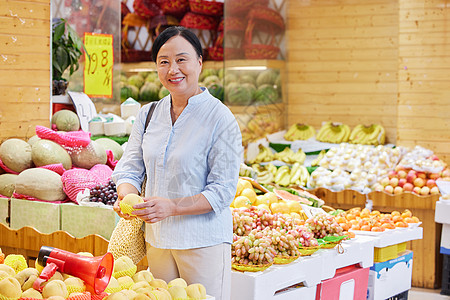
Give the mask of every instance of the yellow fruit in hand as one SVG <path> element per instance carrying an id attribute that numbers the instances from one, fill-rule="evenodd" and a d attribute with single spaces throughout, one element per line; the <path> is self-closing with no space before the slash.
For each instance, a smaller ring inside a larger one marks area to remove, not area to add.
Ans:
<path id="1" fill-rule="evenodd" d="M 254 204 L 253 202 L 253 205 L 257 206 L 262 204 L 266 205 L 270 205 L 270 202 L 268 198 L 264 195 L 259 195 L 255 198 L 257 198 Z"/>
<path id="2" fill-rule="evenodd" d="M 290 200 L 289 200 L 288 199 L 287 204 L 289 208 L 289 212 L 293 213 L 293 212 L 297 213 L 303 209 L 298 201 Z"/>
<path id="3" fill-rule="evenodd" d="M 268 192 L 264 195 L 266 196 L 270 203 L 270 204 L 274 203 L 277 203 L 278 202 L 278 198 L 276 194 L 272 192 Z"/>
<path id="4" fill-rule="evenodd" d="M 142 198 L 139 195 L 135 194 L 128 194 L 122 199 L 121 203 L 122 202 L 131 206 L 134 206 L 135 204 L 142 203 L 144 202 Z"/>
<path id="5" fill-rule="evenodd" d="M 256 192 L 255 192 L 253 188 L 246 188 L 241 192 L 240 196 L 244 196 L 248 198 L 250 201 L 252 205 L 256 202 L 257 198 Z"/>
<path id="6" fill-rule="evenodd" d="M 251 207 L 251 203 L 249 199 L 247 197 L 243 196 L 239 196 L 235 198 L 234 202 L 234 206 L 235 208 L 246 207 L 248 208 Z"/>

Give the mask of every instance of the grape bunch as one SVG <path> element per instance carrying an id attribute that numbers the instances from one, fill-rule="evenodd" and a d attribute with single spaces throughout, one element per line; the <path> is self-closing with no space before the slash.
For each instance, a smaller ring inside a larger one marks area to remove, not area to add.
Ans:
<path id="1" fill-rule="evenodd" d="M 337 222 L 333 216 L 329 214 L 325 214 L 321 213 L 316 215 L 312 218 L 308 219 L 305 223 L 308 228 L 314 235 L 315 239 L 323 238 L 330 235 L 333 236 L 340 236 L 344 235 L 344 231 L 342 227 Z"/>
<path id="2" fill-rule="evenodd" d="M 269 237 L 265 236 L 263 231 L 253 230 L 246 236 L 240 236 L 234 235 L 234 241 L 232 245 L 232 263 L 237 263 L 247 265 L 258 265 L 271 264 L 276 254 L 276 251 L 272 245 L 271 239 Z"/>
<path id="3" fill-rule="evenodd" d="M 106 184 L 102 185 L 98 184 L 90 189 L 90 201 L 93 202 L 97 202 L 102 203 L 106 205 L 113 205 L 117 199 L 117 195 L 116 186 L 113 180 L 109 180 Z"/>
<path id="4" fill-rule="evenodd" d="M 304 247 L 314 247 L 318 246 L 318 242 L 314 235 L 306 226 L 300 225 L 301 226 L 297 226 L 292 230 L 290 232 L 298 241 L 298 245 Z"/>
<path id="5" fill-rule="evenodd" d="M 298 238 L 298 234 L 295 230 L 277 229 L 265 228 L 262 232 L 264 236 L 268 237 L 271 241 L 271 243 L 275 250 L 277 255 L 286 256 L 296 256 L 300 255 L 298 248 L 299 242 Z"/>
<path id="6" fill-rule="evenodd" d="M 273 226 L 273 215 L 266 210 L 257 208 L 253 206 L 249 208 L 236 208 L 232 210 L 233 222 L 233 230 L 236 235 L 241 236 L 248 235 L 253 229 L 261 230 L 269 226 Z"/>

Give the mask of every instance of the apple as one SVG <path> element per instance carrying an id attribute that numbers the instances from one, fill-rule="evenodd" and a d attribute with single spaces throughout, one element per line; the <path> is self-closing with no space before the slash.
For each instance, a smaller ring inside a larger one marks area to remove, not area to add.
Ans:
<path id="1" fill-rule="evenodd" d="M 384 187 L 386 187 L 388 184 L 389 186 L 390 180 L 388 177 L 385 177 L 381 179 L 380 184 Z"/>
<path id="2" fill-rule="evenodd" d="M 399 173 L 401 171 L 405 171 L 405 168 L 402 166 L 401 165 L 397 165 L 394 170 Z"/>
<path id="3" fill-rule="evenodd" d="M 421 189 L 421 190 L 420 194 L 424 196 L 429 195 L 430 191 L 430 188 L 426 186 L 423 186 Z"/>
<path id="4" fill-rule="evenodd" d="M 395 194 L 399 194 L 403 193 L 403 188 L 399 186 L 396 186 L 394 189 L 393 193 Z"/>
<path id="5" fill-rule="evenodd" d="M 450 169 L 448 168 L 444 170 L 441 175 L 443 177 L 450 177 Z"/>
<path id="6" fill-rule="evenodd" d="M 417 172 L 417 177 L 419 178 L 426 179 L 427 177 L 425 172 Z"/>
<path id="7" fill-rule="evenodd" d="M 439 194 L 440 192 L 439 188 L 436 186 L 432 187 L 430 190 L 430 194 Z"/>
<path id="8" fill-rule="evenodd" d="M 415 172 L 414 170 L 412 174 L 411 170 L 407 175 L 406 180 L 407 178 L 407 182 L 411 183 L 415 182 L 414 181 L 417 177 L 416 173 Z"/>
<path id="9" fill-rule="evenodd" d="M 407 176 L 407 172 L 405 170 L 401 170 L 397 172 L 398 178 L 406 178 Z"/>
<path id="10" fill-rule="evenodd" d="M 440 178 L 441 174 L 439 173 L 430 173 L 428 177 L 431 179 L 435 180 L 439 178 Z"/>
<path id="11" fill-rule="evenodd" d="M 433 155 L 429 157 L 430 159 L 435 160 L 439 160 L 439 157 L 437 155 L 433 154 Z"/>
<path id="12" fill-rule="evenodd" d="M 384 190 L 386 193 L 393 194 L 394 188 L 392 187 L 393 186 L 387 185 Z"/>
<path id="13" fill-rule="evenodd" d="M 413 192 L 420 195 L 421 191 L 421 188 L 416 186 L 416 187 L 413 188 Z"/>
<path id="14" fill-rule="evenodd" d="M 398 186 L 403 188 L 404 184 L 407 183 L 406 178 L 402 178 L 398 180 Z"/>
<path id="15" fill-rule="evenodd" d="M 389 178 L 393 178 L 396 177 L 397 173 L 397 172 L 392 170 L 388 172 L 388 176 Z"/>
<path id="16" fill-rule="evenodd" d="M 430 189 L 435 186 L 436 186 L 436 184 L 435 180 L 431 179 L 428 179 L 426 183 L 426 186 L 430 188 Z"/>
<path id="17" fill-rule="evenodd" d="M 393 177 L 392 179 L 391 177 L 389 184 L 393 187 L 395 188 L 397 185 L 398 187 L 399 179 L 395 177 Z"/>
<path id="18" fill-rule="evenodd" d="M 377 191 L 380 192 L 384 190 L 384 186 L 379 183 L 376 183 L 373 188 L 375 190 L 373 191 Z"/>
<path id="19" fill-rule="evenodd" d="M 414 186 L 422 188 L 424 185 L 425 187 L 425 180 L 422 178 L 419 177 L 415 179 L 413 183 L 414 185 Z"/>
<path id="20" fill-rule="evenodd" d="M 405 191 L 412 192 L 414 188 L 413 184 L 408 182 L 404 184 L 403 189 Z"/>

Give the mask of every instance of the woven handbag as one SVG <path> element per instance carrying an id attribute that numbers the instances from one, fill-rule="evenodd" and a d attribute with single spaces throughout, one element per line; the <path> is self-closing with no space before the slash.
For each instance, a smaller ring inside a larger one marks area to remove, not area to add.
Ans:
<path id="1" fill-rule="evenodd" d="M 112 233 L 108 246 L 108 252 L 112 253 L 115 260 L 123 256 L 127 256 L 132 260 L 134 264 L 138 264 L 145 256 L 146 254 L 145 235 L 142 229 L 143 221 L 138 217 L 129 220 L 122 218 L 120 219 Z M 151 118 L 157 102 L 152 102 L 145 122 L 144 135 Z M 141 196 L 145 196 L 146 175 L 142 184 Z"/>

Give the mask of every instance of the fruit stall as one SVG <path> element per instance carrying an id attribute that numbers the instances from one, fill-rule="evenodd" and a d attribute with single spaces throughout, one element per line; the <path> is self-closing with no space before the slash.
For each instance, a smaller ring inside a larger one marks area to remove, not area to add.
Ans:
<path id="1" fill-rule="evenodd" d="M 37 262 L 42 245 L 79 253 L 86 252 L 95 257 L 105 255 L 109 240 L 120 219 L 112 209 L 118 193 L 110 175 L 122 155 L 137 113 L 142 106 L 166 96 L 169 92 L 161 84 L 150 57 L 151 41 L 166 27 L 180 24 L 189 28 L 199 37 L 204 51 L 203 69 L 198 81 L 234 113 L 241 130 L 244 152 L 236 194 L 231 206 L 234 228 L 232 251 L 232 299 L 324 299 L 339 292 L 351 298 L 386 299 L 392 297 L 403 298 L 411 287 L 434 289 L 442 287 L 442 294 L 450 294 L 450 253 L 448 209 L 450 174 L 449 134 L 447 84 L 442 78 L 448 70 L 446 24 L 449 12 L 431 2 L 415 1 L 295 1 L 291 0 L 219 1 L 110 1 L 104 5 L 91 1 L 45 0 L 35 4 L 13 0 L 6 2 L 5 31 L 0 68 L 2 103 L 0 112 L 0 296 L 15 300 L 38 295 L 26 290 L 41 271 Z M 182 278 L 175 282 L 163 282 L 148 273 L 146 259 L 132 263 L 124 257 L 117 266 L 136 270 L 125 276 L 114 276 L 106 292 L 128 297 L 148 283 L 149 297 L 191 298 L 212 298 L 198 285 L 189 288 Z M 89 66 L 80 48 L 67 49 L 75 59 L 63 73 L 60 56 L 50 52 L 63 44 L 61 39 L 70 38 L 78 48 L 88 32 L 101 32 L 110 42 L 112 63 L 106 71 L 107 92 L 90 91 L 93 85 L 85 71 Z M 4 284 L 13 286 L 10 296 L 3 293 L 1 270 L 19 282 L 9 279 Z M 88 290 L 75 280 L 68 280 L 65 290 Z M 71 34 L 58 36 L 63 24 Z M 344 285 L 349 279 L 357 282 L 355 286 Z M 66 282 L 68 275 L 61 273 L 60 281 Z M 54 294 L 47 291 L 44 298 Z"/>

